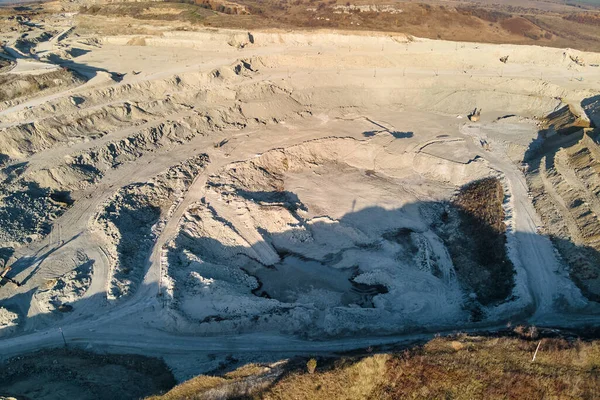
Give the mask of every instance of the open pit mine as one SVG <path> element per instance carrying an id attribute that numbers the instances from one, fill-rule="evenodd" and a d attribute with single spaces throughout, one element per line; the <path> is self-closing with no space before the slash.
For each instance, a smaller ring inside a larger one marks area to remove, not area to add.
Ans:
<path id="1" fill-rule="evenodd" d="M 342 351 L 456 331 L 483 331 L 520 322 L 549 327 L 575 328 L 600 323 L 600 69 L 600 53 L 531 46 L 452 42 L 385 33 L 203 29 L 187 31 L 165 26 L 151 33 L 100 35 L 78 30 L 73 13 L 61 13 L 42 21 L 10 20 L 31 29 L 25 38 L 10 30 L 1 33 L 0 70 L 0 267 L 0 357 L 5 358 L 44 348 L 68 345 L 95 351 L 162 357 L 178 379 L 215 369 L 234 352 L 237 360 L 266 360 L 287 355 Z"/>

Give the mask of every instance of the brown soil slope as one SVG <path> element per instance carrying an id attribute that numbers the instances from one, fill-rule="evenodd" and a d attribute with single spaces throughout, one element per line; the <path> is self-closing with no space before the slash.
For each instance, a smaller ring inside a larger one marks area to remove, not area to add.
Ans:
<path id="1" fill-rule="evenodd" d="M 284 29 L 295 28 L 320 28 L 373 31 L 400 32 L 427 38 L 474 42 L 529 44 L 557 47 L 567 47 L 590 51 L 600 51 L 600 34 L 596 23 L 600 18 L 600 13 L 592 11 L 581 12 L 559 11 L 546 11 L 529 8 L 495 5 L 446 5 L 419 3 L 389 3 L 378 1 L 353 3 L 349 2 L 304 0 L 287 1 L 261 0 L 240 0 L 236 2 L 208 3 L 200 1 L 183 4 L 175 2 L 163 3 L 114 3 L 82 7 L 83 19 L 88 15 L 108 17 L 109 21 L 119 17 L 128 16 L 138 19 L 161 21 L 185 21 L 196 25 L 226 28 L 253 29 L 274 28 Z"/>

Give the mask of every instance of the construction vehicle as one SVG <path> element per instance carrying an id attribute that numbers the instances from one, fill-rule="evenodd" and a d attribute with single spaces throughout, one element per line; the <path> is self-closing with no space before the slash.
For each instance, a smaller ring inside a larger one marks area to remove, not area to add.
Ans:
<path id="1" fill-rule="evenodd" d="M 7 274 L 11 271 L 12 267 L 8 266 L 4 268 L 4 269 L 0 274 L 0 284 L 1 286 L 4 281 L 12 283 L 18 287 L 20 287 L 21 283 L 13 279 L 8 277 Z"/>
<path id="2" fill-rule="evenodd" d="M 476 122 L 480 120 L 481 109 L 479 109 L 475 108 L 472 113 L 468 115 L 468 119 L 472 122 Z"/>

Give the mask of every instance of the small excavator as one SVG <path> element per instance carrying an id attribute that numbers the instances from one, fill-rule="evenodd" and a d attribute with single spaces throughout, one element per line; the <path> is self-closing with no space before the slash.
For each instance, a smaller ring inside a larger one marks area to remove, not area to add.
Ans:
<path id="1" fill-rule="evenodd" d="M 12 267 L 10 266 L 6 266 L 2 272 L 0 274 L 0 287 L 6 281 L 12 283 L 18 287 L 22 284 L 14 279 L 8 277 L 7 274 L 11 271 Z"/>

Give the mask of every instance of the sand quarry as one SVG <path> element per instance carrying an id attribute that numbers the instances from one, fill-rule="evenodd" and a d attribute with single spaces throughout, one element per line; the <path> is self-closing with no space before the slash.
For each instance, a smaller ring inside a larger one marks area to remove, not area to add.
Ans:
<path id="1" fill-rule="evenodd" d="M 235 361 L 343 350 L 414 339 L 431 333 L 495 327 L 522 321 L 549 326 L 572 327 L 598 323 L 600 224 L 598 132 L 590 128 L 561 136 L 544 126 L 546 115 L 567 105 L 581 118 L 600 126 L 600 54 L 540 47 L 447 42 L 384 33 L 239 31 L 217 30 L 177 31 L 166 29 L 156 35 L 86 36 L 72 29 L 73 15 L 62 13 L 50 25 L 37 24 L 25 42 L 5 32 L 0 94 L 0 248 L 10 274 L 22 287 L 4 281 L 0 289 L 0 355 L 5 356 L 63 344 L 59 326 L 70 344 L 93 350 L 162 356 L 180 379 L 219 367 L 235 353 Z M 500 249 L 493 256 L 504 273 L 489 269 L 487 252 L 477 244 L 477 218 L 469 220 L 456 205 L 463 187 L 482 179 L 495 187 L 502 218 L 497 227 Z M 467 118 L 475 107 L 483 109 L 478 122 Z"/>

